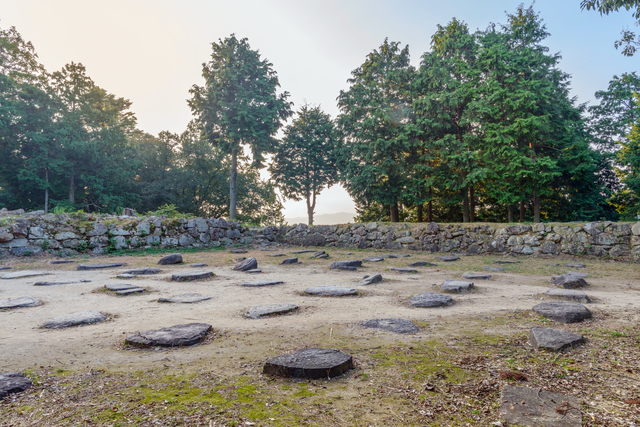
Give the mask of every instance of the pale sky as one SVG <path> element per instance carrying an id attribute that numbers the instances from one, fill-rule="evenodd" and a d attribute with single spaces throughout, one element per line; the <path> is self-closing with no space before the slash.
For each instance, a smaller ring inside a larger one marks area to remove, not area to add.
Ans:
<path id="1" fill-rule="evenodd" d="M 430 39 L 438 24 L 445 25 L 454 17 L 467 23 L 472 31 L 485 28 L 491 23 L 505 23 L 505 12 L 513 13 L 521 0 L 480 1 L 476 0 L 398 0 L 394 1 L 370 0 L 353 1 L 276 0 L 226 1 L 216 0 L 1 0 L 0 5 L 0 28 L 15 26 L 25 39 L 33 43 L 40 60 L 51 73 L 69 62 L 80 62 L 86 66 L 88 75 L 101 87 L 118 96 L 130 99 L 140 129 L 153 134 L 166 130 L 178 133 L 183 131 L 192 116 L 186 101 L 191 85 L 203 85 L 202 64 L 210 59 L 211 44 L 232 34 L 248 38 L 250 45 L 271 62 L 278 75 L 282 89 L 289 92 L 296 108 L 304 102 L 318 104 L 332 116 L 337 115 L 336 97 L 341 89 L 346 89 L 350 72 L 361 64 L 368 53 L 380 46 L 385 38 L 409 45 L 413 64 L 418 65 L 422 54 L 429 50 Z M 624 57 L 612 46 L 623 28 L 636 30 L 631 13 L 624 11 L 601 17 L 597 12 L 580 10 L 580 1 L 537 0 L 534 5 L 551 35 L 544 43 L 563 57 L 559 68 L 572 75 L 572 93 L 580 103 L 594 101 L 594 91 L 605 89 L 612 76 L 639 70 L 640 54 L 630 58 Z M 335 186 L 321 194 L 315 213 L 355 212 L 352 201 L 344 189 Z M 305 203 L 288 201 L 285 205 L 285 217 L 306 216 Z"/>

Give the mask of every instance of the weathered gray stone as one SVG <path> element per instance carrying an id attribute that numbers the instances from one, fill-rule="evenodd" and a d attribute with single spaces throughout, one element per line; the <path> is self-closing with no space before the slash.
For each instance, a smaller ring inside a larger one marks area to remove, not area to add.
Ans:
<path id="1" fill-rule="evenodd" d="M 470 280 L 490 280 L 492 276 L 492 275 L 489 274 L 473 273 L 468 272 L 463 274 L 463 278 Z"/>
<path id="2" fill-rule="evenodd" d="M 93 228 L 93 229 L 87 232 L 88 237 L 89 236 L 101 236 L 107 233 L 108 229 L 104 224 L 100 223 L 94 223 Z"/>
<path id="3" fill-rule="evenodd" d="M 34 282 L 34 286 L 49 286 L 64 285 L 71 284 L 84 283 L 88 283 L 92 281 L 90 280 L 82 279 L 84 280 L 74 280 L 52 281 L 39 281 L 35 283 Z"/>
<path id="4" fill-rule="evenodd" d="M 561 287 L 567 289 L 581 288 L 587 286 L 587 283 L 584 278 L 580 277 L 576 275 L 568 274 L 564 274 L 559 276 L 553 276 L 551 283 L 557 286 L 557 287 Z"/>
<path id="5" fill-rule="evenodd" d="M 363 322 L 361 326 L 368 328 L 373 328 L 403 334 L 412 334 L 416 333 L 420 330 L 414 323 L 410 321 L 405 319 L 395 318 L 390 318 L 386 319 L 374 319 Z"/>
<path id="6" fill-rule="evenodd" d="M 413 306 L 418 307 L 438 307 L 442 306 L 449 305 L 453 302 L 452 298 L 448 296 L 434 293 L 422 293 L 412 297 L 408 299 L 408 303 Z"/>
<path id="7" fill-rule="evenodd" d="M 313 253 L 315 254 L 311 256 L 310 259 L 323 259 L 328 258 L 328 254 L 323 250 Z"/>
<path id="8" fill-rule="evenodd" d="M 98 263 L 94 264 L 83 264 L 78 266 L 76 270 L 93 270 L 100 269 L 115 268 L 125 266 L 128 264 L 126 263 Z"/>
<path id="9" fill-rule="evenodd" d="M 467 292 L 472 290 L 474 288 L 474 284 L 472 282 L 451 280 L 446 280 L 441 284 L 440 289 L 442 292 L 453 293 Z"/>
<path id="10" fill-rule="evenodd" d="M 183 262 L 183 258 L 181 254 L 177 253 L 173 254 L 170 254 L 163 257 L 159 260 L 157 264 L 160 265 L 165 265 L 178 264 Z"/>
<path id="11" fill-rule="evenodd" d="M 418 273 L 418 270 L 414 269 L 416 268 L 404 267 L 393 267 L 389 270 L 401 273 L 410 274 L 414 273 Z"/>
<path id="12" fill-rule="evenodd" d="M 258 264 L 256 259 L 254 257 L 250 257 L 237 264 L 233 267 L 233 270 L 240 271 L 245 271 L 249 270 L 256 269 L 258 268 Z"/>
<path id="13" fill-rule="evenodd" d="M 142 347 L 156 347 L 154 346 L 166 347 L 187 346 L 194 345 L 204 340 L 213 327 L 209 324 L 201 323 L 191 323 L 189 324 L 181 324 L 157 330 L 142 331 L 139 333 L 128 337 L 125 341 L 126 344 Z"/>
<path id="14" fill-rule="evenodd" d="M 44 323 L 42 327 L 50 329 L 57 329 L 81 325 L 101 322 L 107 319 L 105 315 L 96 311 L 82 311 L 79 312 L 58 316 Z"/>
<path id="15" fill-rule="evenodd" d="M 546 241 L 542 243 L 541 248 L 542 253 L 547 254 L 558 254 L 559 250 L 557 244 L 551 241 Z"/>
<path id="16" fill-rule="evenodd" d="M 345 261 L 336 261 L 331 264 L 330 268 L 333 269 L 343 269 L 343 267 L 350 267 L 357 268 L 362 266 L 362 261 L 358 260 L 349 260 Z"/>
<path id="17" fill-rule="evenodd" d="M 10 273 L 7 273 L 1 276 L 0 277 L 2 279 L 18 279 L 23 278 L 34 277 L 43 275 L 52 274 L 51 273 L 39 271 L 27 270 L 21 270 L 23 271 L 18 271 Z"/>
<path id="18" fill-rule="evenodd" d="M 484 270 L 495 272 L 502 272 L 506 271 L 506 268 L 498 267 L 484 266 L 483 269 Z"/>
<path id="19" fill-rule="evenodd" d="M 364 262 L 381 262 L 385 259 L 381 257 L 368 257 L 363 259 Z"/>
<path id="20" fill-rule="evenodd" d="M 553 288 L 546 291 L 544 295 L 560 299 L 582 303 L 590 303 L 591 299 L 584 292 L 570 289 L 559 289 Z"/>
<path id="21" fill-rule="evenodd" d="M 286 313 L 294 311 L 299 308 L 297 305 L 288 303 L 283 303 L 279 304 L 274 304 L 252 307 L 244 316 L 249 318 L 256 319 L 266 316 Z"/>
<path id="22" fill-rule="evenodd" d="M 32 381 L 23 374 L 19 372 L 0 373 L 0 400 L 5 399 L 8 395 L 22 392 L 27 390 L 33 385 Z"/>
<path id="23" fill-rule="evenodd" d="M 253 281 L 249 282 L 245 282 L 241 284 L 241 286 L 248 287 L 258 287 L 271 286 L 280 284 L 285 283 L 282 281 Z"/>
<path id="24" fill-rule="evenodd" d="M 536 388 L 521 387 L 505 385 L 501 393 L 499 410 L 500 418 L 510 424 L 531 427 L 582 427 L 582 420 L 581 402 L 577 398 Z"/>
<path id="25" fill-rule="evenodd" d="M 496 264 L 516 264 L 520 263 L 520 261 L 506 260 L 494 260 L 496 261 L 492 261 Z"/>
<path id="26" fill-rule="evenodd" d="M 16 248 L 25 247 L 27 246 L 29 242 L 28 239 L 24 238 L 17 238 L 5 243 L 0 243 L 0 247 L 12 248 Z"/>
<path id="27" fill-rule="evenodd" d="M 124 274 L 143 275 L 151 275 L 160 273 L 163 271 L 159 268 L 151 267 L 140 267 L 142 268 L 138 268 L 130 270 L 124 272 Z"/>
<path id="28" fill-rule="evenodd" d="M 293 257 L 295 258 L 290 258 L 284 259 L 281 263 L 281 265 L 290 265 L 297 264 L 298 262 L 298 258 L 297 258 Z"/>
<path id="29" fill-rule="evenodd" d="M 418 261 L 408 264 L 409 267 L 424 267 L 426 266 L 431 267 L 436 266 L 438 265 L 425 261 Z"/>
<path id="30" fill-rule="evenodd" d="M 138 286 L 131 284 L 119 283 L 115 283 L 113 284 L 109 284 L 105 285 L 105 288 L 112 291 L 119 291 L 138 288 Z"/>
<path id="31" fill-rule="evenodd" d="M 187 293 L 179 295 L 172 297 L 162 297 L 158 299 L 158 302 L 169 303 L 195 303 L 208 300 L 212 298 L 207 296 L 196 293 Z"/>
<path id="32" fill-rule="evenodd" d="M 407 237 L 402 237 L 396 240 L 398 243 L 405 244 L 410 244 L 415 242 L 415 238 L 410 236 L 405 236 Z"/>
<path id="33" fill-rule="evenodd" d="M 198 263 L 196 264 L 192 264 L 188 266 L 192 268 L 197 268 L 206 267 L 209 265 L 205 263 Z"/>
<path id="34" fill-rule="evenodd" d="M 281 257 L 286 256 L 286 254 L 280 253 L 276 253 L 274 254 L 267 254 L 267 257 Z"/>
<path id="35" fill-rule="evenodd" d="M 291 254 L 298 254 L 313 253 L 317 251 L 313 250 L 298 250 L 296 251 L 292 251 Z"/>
<path id="36" fill-rule="evenodd" d="M 240 254 L 247 253 L 248 251 L 244 249 L 232 249 L 228 252 L 235 254 Z"/>
<path id="37" fill-rule="evenodd" d="M 202 280 L 210 278 L 215 276 L 214 272 L 206 271 L 196 271 L 192 272 L 184 272 L 173 274 L 171 278 L 171 281 L 183 282 L 188 281 Z"/>
<path id="38" fill-rule="evenodd" d="M 0 271 L 3 271 L 13 269 L 10 267 L 4 266 L 0 266 Z"/>
<path id="39" fill-rule="evenodd" d="M 382 282 L 383 280 L 381 274 L 375 274 L 375 275 L 364 278 L 359 284 L 359 285 L 364 286 Z"/>
<path id="40" fill-rule="evenodd" d="M 434 258 L 436 259 L 445 262 L 450 262 L 459 260 L 460 258 L 456 256 L 441 256 Z"/>
<path id="41" fill-rule="evenodd" d="M 58 265 L 71 263 L 75 263 L 77 261 L 73 260 L 55 260 L 50 262 L 50 264 L 54 265 Z"/>
<path id="42" fill-rule="evenodd" d="M 585 340 L 582 335 L 563 330 L 535 327 L 530 330 L 529 338 L 530 342 L 534 348 L 555 351 L 561 351 L 585 342 Z"/>
<path id="43" fill-rule="evenodd" d="M 308 288 L 303 292 L 313 295 L 326 296 L 340 296 L 357 295 L 357 291 L 355 289 L 341 286 L 329 285 L 324 286 L 319 286 Z"/>
<path id="44" fill-rule="evenodd" d="M 75 233 L 73 232 L 60 232 L 55 234 L 54 238 L 59 241 L 71 239 L 76 239 L 80 237 Z"/>
<path id="45" fill-rule="evenodd" d="M 146 289 L 138 287 L 134 287 L 136 288 L 127 289 L 123 290 L 115 291 L 115 294 L 123 296 L 142 293 L 147 292 Z"/>
<path id="46" fill-rule="evenodd" d="M 592 314 L 586 307 L 578 303 L 565 301 L 556 301 L 552 302 L 545 302 L 537 304 L 532 308 L 534 312 L 550 319 L 564 323 L 576 323 L 588 318 L 591 318 Z"/>
<path id="47" fill-rule="evenodd" d="M 565 266 L 569 268 L 586 268 L 586 264 L 574 263 L 569 262 L 571 263 L 566 263 Z"/>
<path id="48" fill-rule="evenodd" d="M 0 309 L 8 309 L 26 307 L 32 307 L 41 305 L 40 301 L 34 298 L 28 297 L 20 297 L 14 298 L 4 299 L 0 300 Z"/>
<path id="49" fill-rule="evenodd" d="M 282 355 L 269 359 L 265 364 L 263 368 L 263 374 L 285 377 L 310 379 L 329 378 L 341 375 L 353 367 L 353 361 L 352 356 L 338 350 L 332 349 L 309 348 L 297 351 L 294 353 Z"/>
<path id="50" fill-rule="evenodd" d="M 257 274 L 262 273 L 262 270 L 260 269 L 252 269 L 244 271 L 244 273 L 251 274 Z"/>
<path id="51" fill-rule="evenodd" d="M 124 274 L 119 274 L 116 276 L 115 277 L 119 279 L 130 279 L 135 278 L 138 276 L 131 274 L 126 274 L 122 273 Z"/>

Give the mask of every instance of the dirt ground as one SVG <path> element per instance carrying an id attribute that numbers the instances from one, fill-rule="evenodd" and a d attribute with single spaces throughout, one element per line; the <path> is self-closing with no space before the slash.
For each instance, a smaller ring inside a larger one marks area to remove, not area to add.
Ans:
<path id="1" fill-rule="evenodd" d="M 161 274 L 116 280 L 115 275 L 134 267 L 155 266 L 162 254 L 80 257 L 70 264 L 51 265 L 52 257 L 4 259 L 0 265 L 13 267 L 8 272 L 24 269 L 45 271 L 50 274 L 32 278 L 0 280 L 0 299 L 28 296 L 42 300 L 42 306 L 0 311 L 0 372 L 27 371 L 40 380 L 42 391 L 49 384 L 57 384 L 56 371 L 80 375 L 97 372 L 120 376 L 121 387 L 128 388 L 127 382 L 144 371 L 151 377 L 158 374 L 179 376 L 200 374 L 237 381 L 262 381 L 261 366 L 270 357 L 305 347 L 329 346 L 353 353 L 360 370 L 343 381 L 352 381 L 385 368 L 385 374 L 408 384 L 419 376 L 419 382 L 430 380 L 426 372 L 402 381 L 407 372 L 394 373 L 394 364 L 386 365 L 377 351 L 388 348 L 397 365 L 416 363 L 401 359 L 419 347 L 436 343 L 424 352 L 450 346 L 449 359 L 474 353 L 469 346 L 476 344 L 481 351 L 486 340 L 477 337 L 492 337 L 491 349 L 484 358 L 501 351 L 500 339 L 523 346 L 526 333 L 532 324 L 549 322 L 531 313 L 531 306 L 548 298 L 541 295 L 549 286 L 550 276 L 576 270 L 563 265 L 567 262 L 584 262 L 589 286 L 584 290 L 594 301 L 587 306 L 595 313 L 594 330 L 615 330 L 638 325 L 640 318 L 640 265 L 609 260 L 561 258 L 507 258 L 495 256 L 471 256 L 447 263 L 436 260 L 436 255 L 408 252 L 406 257 L 365 264 L 356 272 L 329 270 L 332 261 L 383 255 L 388 252 L 323 248 L 331 255 L 327 260 L 309 260 L 312 253 L 292 255 L 297 248 L 278 248 L 271 252 L 253 248 L 246 254 L 232 254 L 227 250 L 184 253 L 183 265 L 163 266 Z M 274 416 L 247 414 L 238 409 L 242 401 L 237 395 L 233 404 L 225 404 L 234 411 L 199 420 L 157 418 L 162 425 L 294 425 L 302 420 L 311 425 L 419 425 L 420 409 L 415 408 L 417 415 L 400 415 L 408 401 L 393 403 L 396 393 L 391 401 L 378 404 L 368 417 L 349 422 L 348 410 L 333 401 L 333 422 L 326 424 L 310 412 L 295 409 L 295 423 Z M 216 333 L 204 344 L 187 348 L 138 350 L 125 348 L 122 339 L 139 331 L 192 322 L 210 323 Z M 438 292 L 437 285 L 448 279 L 461 279 L 464 272 L 490 273 L 491 280 L 475 281 L 475 292 L 453 295 L 454 305 L 442 308 L 411 308 L 405 300 L 422 292 Z M 56 316 L 92 309 L 109 315 L 108 322 L 56 330 L 46 330 L 39 326 Z M 412 320 L 421 328 L 415 335 L 400 335 L 364 328 L 358 324 L 369 319 L 390 317 Z M 242 316 L 252 306 L 277 303 L 294 303 L 301 308 L 294 313 L 254 320 Z M 358 297 L 320 297 L 303 294 L 306 288 L 321 285 L 338 285 L 356 288 Z M 130 283 L 149 289 L 149 293 L 119 297 L 101 290 L 108 283 Z M 0 408 L 0 425 L 29 425 L 19 421 L 19 396 L 9 405 L 6 400 Z M 157 298 L 196 292 L 213 298 L 196 304 L 160 304 Z M 215 272 L 211 280 L 178 283 L 169 281 L 172 273 L 197 270 Z M 255 256 L 262 274 L 249 274 L 232 270 L 236 258 Z M 119 425 L 132 424 L 125 418 L 101 418 L 97 415 L 90 419 L 68 418 L 71 424 Z M 79 263 L 126 262 L 127 267 L 90 271 L 76 271 Z M 418 274 L 403 274 L 388 270 L 421 260 L 437 263 L 438 267 L 418 267 Z M 340 401 L 362 402 L 362 393 L 343 383 Z M 497 420 L 494 401 L 488 412 L 478 409 L 477 426 Z M 635 379 L 622 397 L 639 398 L 637 363 L 630 370 Z M 243 282 L 256 280 L 282 280 L 284 284 L 258 288 L 241 287 Z M 266 257 L 277 252 L 299 257 L 299 265 L 281 266 L 282 257 Z M 362 276 L 381 272 L 384 282 L 360 287 Z M 32 286 L 37 281 L 83 280 L 91 282 L 51 286 Z M 618 332 L 630 338 L 630 354 L 640 354 L 636 332 Z M 46 408 L 30 410 L 30 420 L 46 419 Z M 153 425 L 152 412 L 133 424 Z M 506 272 L 486 272 L 484 266 L 505 267 Z M 628 424 L 618 424 L 613 414 L 609 425 L 635 425 L 632 416 Z M 520 263 L 499 265 L 494 261 L 509 259 Z M 190 268 L 193 263 L 208 263 L 208 267 Z M 54 417 L 48 419 L 51 424 L 66 423 Z M 278 378 L 279 393 L 287 384 Z M 449 425 L 466 425 L 457 418 Z M 518 367 L 518 356 L 509 366 Z M 520 369 L 527 370 L 525 358 Z M 589 327 L 589 322 L 573 329 Z"/>

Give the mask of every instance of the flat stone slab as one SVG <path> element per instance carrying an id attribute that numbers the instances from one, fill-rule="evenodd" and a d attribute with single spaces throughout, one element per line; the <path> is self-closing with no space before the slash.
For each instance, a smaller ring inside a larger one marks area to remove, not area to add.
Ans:
<path id="1" fill-rule="evenodd" d="M 115 283 L 113 284 L 109 284 L 105 285 L 105 288 L 112 291 L 120 291 L 130 289 L 138 288 L 138 286 L 137 285 L 121 283 Z"/>
<path id="2" fill-rule="evenodd" d="M 250 282 L 245 282 L 241 284 L 241 286 L 248 287 L 260 287 L 277 285 L 285 283 L 282 281 L 252 281 Z"/>
<path id="3" fill-rule="evenodd" d="M 27 270 L 23 270 L 21 271 L 16 271 L 11 273 L 7 273 L 1 276 L 0 277 L 2 279 L 16 279 L 32 277 L 40 276 L 44 275 L 51 274 L 51 273 L 41 271 Z"/>
<path id="4" fill-rule="evenodd" d="M 308 288 L 303 292 L 313 295 L 326 296 L 343 296 L 356 295 L 357 293 L 356 289 L 341 286 L 329 285 L 324 286 L 319 286 Z"/>
<path id="5" fill-rule="evenodd" d="M 92 281 L 90 280 L 82 279 L 84 280 L 78 280 L 56 281 L 50 281 L 52 282 L 44 281 L 39 281 L 35 283 L 34 282 L 34 286 L 48 286 L 65 285 L 69 284 L 88 283 Z"/>
<path id="6" fill-rule="evenodd" d="M 82 311 L 79 312 L 58 316 L 44 323 L 42 326 L 49 329 L 57 329 L 81 325 L 101 322 L 107 319 L 105 315 L 96 311 Z"/>
<path id="7" fill-rule="evenodd" d="M 335 261 L 331 264 L 330 268 L 333 269 L 341 269 L 344 267 L 351 267 L 358 268 L 362 266 L 362 261 L 358 260 L 348 260 L 344 261 Z"/>
<path id="8" fill-rule="evenodd" d="M 554 351 L 558 352 L 585 342 L 585 340 L 582 335 L 563 330 L 535 327 L 530 329 L 529 338 L 530 342 L 534 348 L 539 349 Z"/>
<path id="9" fill-rule="evenodd" d="M 8 309 L 26 307 L 32 307 L 41 305 L 40 301 L 34 298 L 28 297 L 17 297 L 19 298 L 0 299 L 0 309 Z"/>
<path id="10" fill-rule="evenodd" d="M 177 253 L 173 254 L 170 254 L 163 257 L 159 260 L 157 264 L 160 265 L 166 265 L 179 264 L 183 262 L 183 258 L 181 254 Z"/>
<path id="11" fill-rule="evenodd" d="M 586 268 L 586 266 L 585 264 L 577 263 L 565 263 L 565 266 L 569 268 Z"/>
<path id="12" fill-rule="evenodd" d="M 11 372 L 7 373 L 0 373 L 0 400 L 6 398 L 9 394 L 13 394 L 23 392 L 30 388 L 33 384 L 29 378 L 25 377 L 23 373 L 17 372 Z"/>
<path id="13" fill-rule="evenodd" d="M 383 280 L 382 275 L 380 274 L 376 274 L 368 277 L 365 277 L 359 284 L 359 285 L 364 286 L 382 282 Z"/>
<path id="14" fill-rule="evenodd" d="M 381 257 L 368 257 L 363 259 L 364 262 L 381 262 L 385 259 Z"/>
<path id="15" fill-rule="evenodd" d="M 449 305 L 454 301 L 450 296 L 434 293 L 422 293 L 412 297 L 407 300 L 409 304 L 415 307 L 437 307 Z"/>
<path id="16" fill-rule="evenodd" d="M 409 257 L 412 255 L 406 254 L 388 254 L 381 256 L 384 258 L 388 258 L 392 259 L 399 258 Z"/>
<path id="17" fill-rule="evenodd" d="M 311 256 L 310 259 L 314 259 L 319 258 L 323 259 L 328 257 L 328 254 L 323 250 L 313 253 L 315 254 Z"/>
<path id="18" fill-rule="evenodd" d="M 187 293 L 179 295 L 172 297 L 162 297 L 158 299 L 158 302 L 169 303 L 195 303 L 208 300 L 212 298 L 207 296 L 196 293 Z"/>
<path id="19" fill-rule="evenodd" d="M 584 287 L 588 285 L 584 278 L 569 274 L 565 274 L 558 276 L 553 276 L 551 283 L 557 286 L 557 287 L 561 287 L 567 289 L 571 289 L 580 288 Z"/>
<path id="20" fill-rule="evenodd" d="M 269 359 L 265 364 L 263 368 L 263 374 L 285 377 L 310 379 L 329 378 L 341 375 L 353 367 L 353 360 L 351 355 L 335 349 L 310 348 L 297 351 L 294 353 L 282 355 Z"/>
<path id="21" fill-rule="evenodd" d="M 418 270 L 414 269 L 416 268 L 402 267 L 393 267 L 389 270 L 401 273 L 418 273 Z"/>
<path id="22" fill-rule="evenodd" d="M 576 302 L 560 301 L 555 301 L 551 302 L 545 302 L 537 304 L 532 308 L 534 312 L 550 319 L 564 323 L 576 323 L 588 318 L 591 318 L 592 314 L 586 307 Z"/>
<path id="23" fill-rule="evenodd" d="M 0 271 L 11 270 L 12 268 L 13 267 L 0 266 Z"/>
<path id="24" fill-rule="evenodd" d="M 284 259 L 281 263 L 281 265 L 290 265 L 297 264 L 298 262 L 298 258 L 294 257 L 295 258 L 290 258 Z"/>
<path id="25" fill-rule="evenodd" d="M 232 270 L 239 271 L 245 271 L 249 270 L 256 269 L 258 268 L 258 264 L 256 259 L 253 257 L 249 257 L 235 265 Z"/>
<path id="26" fill-rule="evenodd" d="M 160 273 L 163 271 L 159 268 L 153 267 L 141 267 L 143 268 L 138 268 L 126 271 L 122 274 L 143 275 L 151 275 Z"/>
<path id="27" fill-rule="evenodd" d="M 209 265 L 205 263 L 196 263 L 198 264 L 193 264 L 189 265 L 189 267 L 194 268 L 199 268 L 206 267 Z"/>
<path id="28" fill-rule="evenodd" d="M 286 256 L 286 254 L 280 253 L 276 253 L 274 254 L 268 254 L 267 257 L 281 257 Z"/>
<path id="29" fill-rule="evenodd" d="M 55 265 L 66 264 L 73 263 L 77 262 L 74 260 L 54 260 L 56 261 L 51 261 L 50 264 Z"/>
<path id="30" fill-rule="evenodd" d="M 467 292 L 471 291 L 474 287 L 474 283 L 472 282 L 452 280 L 446 280 L 441 284 L 440 289 L 443 292 L 454 293 Z"/>
<path id="31" fill-rule="evenodd" d="M 171 281 L 184 282 L 189 281 L 202 280 L 210 278 L 215 276 L 214 272 L 206 271 L 196 271 L 192 272 L 185 272 L 173 274 L 171 277 Z"/>
<path id="32" fill-rule="evenodd" d="M 502 272 L 506 271 L 506 268 L 498 267 L 485 266 L 484 268 L 483 266 L 483 270 L 495 272 Z"/>
<path id="33" fill-rule="evenodd" d="M 229 251 L 230 253 L 237 254 L 247 253 L 248 251 L 244 249 L 233 249 Z"/>
<path id="34" fill-rule="evenodd" d="M 504 260 L 496 260 L 492 262 L 496 264 L 516 264 L 520 263 L 520 261 Z"/>
<path id="35" fill-rule="evenodd" d="M 408 264 L 409 267 L 422 267 L 429 266 L 427 267 L 437 266 L 437 264 L 435 264 L 425 261 L 418 261 Z"/>
<path id="36" fill-rule="evenodd" d="M 292 251 L 291 254 L 298 254 L 313 253 L 317 251 L 313 250 L 299 250 L 297 251 Z"/>
<path id="37" fill-rule="evenodd" d="M 136 278 L 137 276 L 133 274 L 127 274 L 123 273 L 116 276 L 115 277 L 119 279 L 129 279 Z"/>
<path id="38" fill-rule="evenodd" d="M 405 319 L 395 318 L 390 318 L 386 319 L 374 319 L 363 322 L 361 326 L 368 328 L 380 329 L 386 331 L 398 333 L 403 334 L 412 334 L 416 333 L 420 330 L 414 323 L 410 321 Z"/>
<path id="39" fill-rule="evenodd" d="M 499 412 L 501 419 L 510 424 L 533 427 L 582 427 L 581 403 L 577 398 L 536 388 L 521 387 L 505 385 L 501 393 Z"/>
<path id="40" fill-rule="evenodd" d="M 125 266 L 128 264 L 126 263 L 97 263 L 95 264 L 83 264 L 78 266 L 76 270 L 94 270 L 99 269 L 116 268 L 120 267 Z"/>
<path id="41" fill-rule="evenodd" d="M 244 316 L 249 318 L 256 319 L 260 318 L 264 316 L 274 315 L 286 313 L 296 310 L 299 308 L 297 305 L 288 303 L 283 303 L 279 304 L 274 304 L 252 307 Z"/>
<path id="42" fill-rule="evenodd" d="M 450 262 L 459 260 L 460 258 L 456 256 L 440 256 L 435 258 L 437 260 L 445 262 Z"/>
<path id="43" fill-rule="evenodd" d="M 204 340 L 208 332 L 212 330 L 212 325 L 203 323 L 192 323 L 188 324 L 181 324 L 156 330 L 142 331 L 125 339 L 125 343 L 131 345 L 142 347 L 156 347 L 154 346 L 166 347 L 187 346 L 194 345 Z"/>
<path id="44" fill-rule="evenodd" d="M 576 290 L 568 289 L 561 289 L 553 288 L 546 291 L 544 295 L 560 299 L 582 303 L 590 303 L 591 299 L 587 295 L 585 292 Z"/>
<path id="45" fill-rule="evenodd" d="M 257 274 L 262 273 L 262 270 L 260 269 L 250 269 L 252 270 L 248 270 L 244 271 L 245 273 L 250 274 Z"/>
<path id="46" fill-rule="evenodd" d="M 116 291 L 115 293 L 118 295 L 125 295 L 138 294 L 142 293 L 147 292 L 146 289 L 137 287 L 136 288 L 132 288 L 123 290 Z"/>
<path id="47" fill-rule="evenodd" d="M 493 275 L 488 274 L 476 273 L 463 273 L 463 278 L 470 280 L 490 280 L 492 276 Z"/>
<path id="48" fill-rule="evenodd" d="M 357 271 L 357 267 L 349 266 L 340 266 L 342 267 L 338 267 L 337 270 L 346 271 Z"/>

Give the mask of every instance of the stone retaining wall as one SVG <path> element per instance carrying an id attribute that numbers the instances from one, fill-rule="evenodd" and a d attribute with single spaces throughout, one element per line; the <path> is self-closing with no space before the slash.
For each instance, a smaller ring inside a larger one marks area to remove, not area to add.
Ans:
<path id="1" fill-rule="evenodd" d="M 253 228 L 243 226 L 239 223 L 222 219 L 180 219 L 160 217 L 128 217 L 98 216 L 90 214 L 45 214 L 37 213 L 0 217 L 0 253 L 20 256 L 38 253 L 46 250 L 68 254 L 84 252 L 103 253 L 112 250 L 158 247 L 211 247 L 252 244 L 267 245 L 278 243 L 300 246 L 322 246 L 366 249 L 370 248 L 394 250 L 403 249 L 433 252 L 461 252 L 471 254 L 489 253 L 531 255 L 539 254 L 556 255 L 561 254 L 602 256 L 640 260 L 640 224 L 603 222 L 551 224 L 467 224 L 407 223 L 395 224 L 383 223 L 308 226 L 304 224 L 292 226 Z"/>

